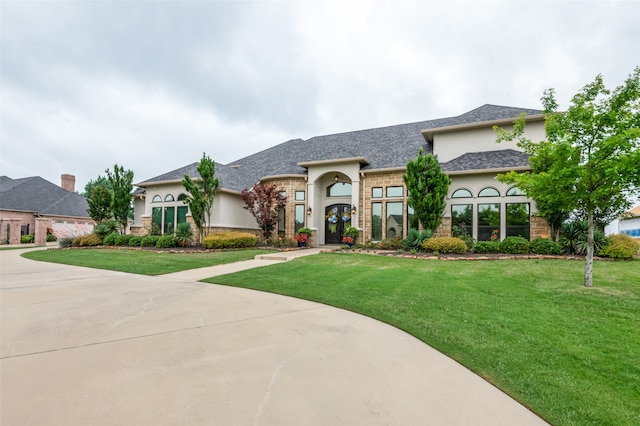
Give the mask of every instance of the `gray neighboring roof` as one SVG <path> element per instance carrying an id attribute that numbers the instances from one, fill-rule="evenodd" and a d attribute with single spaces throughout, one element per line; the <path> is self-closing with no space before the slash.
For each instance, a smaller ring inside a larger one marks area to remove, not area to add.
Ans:
<path id="1" fill-rule="evenodd" d="M 528 161 L 529 155 L 523 153 L 512 149 L 507 149 L 503 150 L 488 151 L 473 153 L 466 153 L 441 165 L 442 170 L 446 172 L 463 171 L 493 169 L 498 169 L 522 167 L 530 166 Z"/>
<path id="2" fill-rule="evenodd" d="M 91 216 L 87 213 L 88 205 L 86 198 L 74 192 L 70 192 L 38 176 L 18 179 L 12 179 L 6 176 L 0 176 L 0 209 L 32 212 L 45 215 L 53 215 L 88 218 Z"/>
<path id="3" fill-rule="evenodd" d="M 250 187 L 264 177 L 290 174 L 305 175 L 308 171 L 298 163 L 347 158 L 364 157 L 370 163 L 363 166 L 362 170 L 404 167 L 409 159 L 416 156 L 421 146 L 427 154 L 432 152 L 432 146 L 423 136 L 422 131 L 452 126 L 515 118 L 523 112 L 529 115 L 538 115 L 543 113 L 539 110 L 493 105 L 487 104 L 459 116 L 328 135 L 318 136 L 306 140 L 294 139 L 224 165 L 216 163 L 216 173 L 220 180 L 220 187 L 238 191 Z M 511 163 L 522 165 L 523 157 L 517 160 L 513 150 L 502 150 L 507 157 L 502 161 L 491 158 L 480 167 L 476 167 L 482 159 L 481 155 L 455 159 L 449 162 L 451 170 L 474 170 L 480 168 L 493 168 L 492 164 L 498 164 L 498 168 L 508 167 Z M 192 177 L 198 177 L 195 163 L 148 180 L 139 184 L 143 186 L 156 182 L 181 179 L 185 173 Z"/>

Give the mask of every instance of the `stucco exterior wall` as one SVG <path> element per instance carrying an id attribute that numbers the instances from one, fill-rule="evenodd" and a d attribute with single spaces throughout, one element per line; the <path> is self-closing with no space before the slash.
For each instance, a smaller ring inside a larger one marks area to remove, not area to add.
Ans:
<path id="1" fill-rule="evenodd" d="M 472 153 L 510 149 L 521 151 L 521 149 L 517 147 L 515 142 L 511 143 L 496 143 L 496 135 L 491 126 L 480 128 L 464 129 L 448 132 L 436 133 L 433 138 L 433 153 L 441 163 L 447 162 L 466 153 Z M 528 123 L 525 128 L 525 136 L 533 141 L 542 141 L 545 137 L 544 124 L 541 120 Z M 504 126 L 505 129 L 511 130 L 514 126 Z"/>

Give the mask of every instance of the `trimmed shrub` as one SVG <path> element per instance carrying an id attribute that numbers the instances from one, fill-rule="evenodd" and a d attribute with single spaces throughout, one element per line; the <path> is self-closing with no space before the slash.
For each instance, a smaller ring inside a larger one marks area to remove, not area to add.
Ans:
<path id="1" fill-rule="evenodd" d="M 57 241 L 57 237 L 54 234 L 48 233 L 46 235 L 46 241 L 49 242 L 53 242 Z"/>
<path id="2" fill-rule="evenodd" d="M 115 239 L 115 245 L 120 246 L 125 246 L 129 245 L 129 242 L 132 237 L 132 235 L 126 234 L 118 234 Z"/>
<path id="3" fill-rule="evenodd" d="M 255 247 L 258 241 L 258 237 L 255 235 L 250 233 L 236 232 L 229 232 L 227 233 L 218 233 L 209 235 L 203 239 L 202 243 L 205 248 L 212 249 L 235 248 L 240 248 Z M 294 239 L 289 239 L 293 242 L 294 246 L 298 246 Z"/>
<path id="4" fill-rule="evenodd" d="M 143 236 L 132 236 L 130 237 L 128 245 L 132 247 L 140 247 Z"/>
<path id="5" fill-rule="evenodd" d="M 530 242 L 529 245 L 530 252 L 535 254 L 550 255 L 560 255 L 562 252 L 562 247 L 560 244 L 549 239 L 543 238 L 538 237 Z"/>
<path id="6" fill-rule="evenodd" d="M 102 244 L 102 239 L 96 234 L 89 234 L 84 236 L 80 236 L 73 239 L 72 246 L 75 247 L 88 247 L 97 246 Z"/>
<path id="7" fill-rule="evenodd" d="M 640 243 L 628 235 L 624 234 L 616 234 L 608 237 L 609 243 L 599 254 L 606 257 L 617 259 L 631 259 L 640 251 Z"/>
<path id="8" fill-rule="evenodd" d="M 174 236 L 172 235 L 164 235 L 160 237 L 159 237 L 156 243 L 156 247 L 159 248 L 170 248 L 175 247 L 177 246 L 177 242 Z"/>
<path id="9" fill-rule="evenodd" d="M 500 243 L 500 252 L 510 254 L 525 254 L 529 252 L 529 247 L 530 243 L 526 238 L 518 236 L 509 236 L 504 238 Z"/>
<path id="10" fill-rule="evenodd" d="M 157 242 L 160 237 L 161 236 L 153 235 L 147 235 L 142 238 L 140 246 L 145 247 L 155 247 Z"/>
<path id="11" fill-rule="evenodd" d="M 58 242 L 60 247 L 63 248 L 67 248 L 72 247 L 72 245 L 74 238 L 72 237 L 63 237 L 65 238 L 60 238 Z"/>
<path id="12" fill-rule="evenodd" d="M 294 238 L 285 238 L 277 236 L 271 236 L 267 241 L 267 245 L 271 247 L 284 248 L 298 247 L 298 240 Z"/>
<path id="13" fill-rule="evenodd" d="M 33 243 L 34 241 L 34 236 L 32 235 L 22 235 L 20 241 L 24 244 Z"/>
<path id="14" fill-rule="evenodd" d="M 467 250 L 467 246 L 465 242 L 461 239 L 456 237 L 436 237 L 429 239 L 423 243 L 423 248 L 427 251 L 435 253 L 465 253 Z"/>
<path id="15" fill-rule="evenodd" d="M 500 251 L 500 241 L 478 241 L 473 248 L 474 253 L 482 254 L 486 254 L 499 253 Z"/>
<path id="16" fill-rule="evenodd" d="M 117 233 L 111 233 L 107 235 L 106 235 L 103 240 L 103 244 L 107 246 L 115 246 L 116 244 L 116 238 L 120 235 Z"/>

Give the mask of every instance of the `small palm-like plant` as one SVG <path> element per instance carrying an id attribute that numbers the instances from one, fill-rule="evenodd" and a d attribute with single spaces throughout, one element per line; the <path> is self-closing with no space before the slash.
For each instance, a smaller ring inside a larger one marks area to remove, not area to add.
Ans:
<path id="1" fill-rule="evenodd" d="M 194 237 L 193 231 L 189 223 L 178 223 L 175 234 L 175 238 L 179 246 L 185 247 L 190 246 L 193 240 L 193 235 Z"/>

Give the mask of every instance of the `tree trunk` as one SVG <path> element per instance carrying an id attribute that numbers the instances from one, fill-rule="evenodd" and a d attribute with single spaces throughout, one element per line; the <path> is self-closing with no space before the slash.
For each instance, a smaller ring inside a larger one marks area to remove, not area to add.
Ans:
<path id="1" fill-rule="evenodd" d="M 589 208 L 588 215 L 588 224 L 587 247 L 586 260 L 585 264 L 584 285 L 586 287 L 593 287 L 593 266 L 594 244 L 594 223 L 593 210 Z"/>

